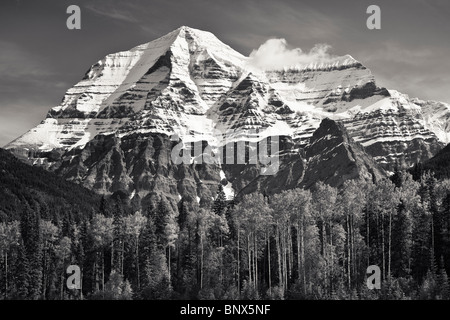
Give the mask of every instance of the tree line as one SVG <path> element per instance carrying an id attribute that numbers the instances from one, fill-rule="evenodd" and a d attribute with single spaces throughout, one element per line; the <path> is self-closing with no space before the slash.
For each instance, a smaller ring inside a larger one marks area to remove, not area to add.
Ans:
<path id="1" fill-rule="evenodd" d="M 449 299 L 450 295 L 447 273 L 450 266 L 450 180 L 438 180 L 430 173 L 423 173 L 417 181 L 409 173 L 397 170 L 391 178 L 374 183 L 350 180 L 338 189 L 319 182 L 311 190 L 295 189 L 272 195 L 256 192 L 231 201 L 227 200 L 221 184 L 211 206 L 201 207 L 182 198 L 174 211 L 165 197 L 161 196 L 141 210 L 132 210 L 118 198 L 102 198 L 98 208 L 88 212 L 73 210 L 54 215 L 44 203 L 30 199 L 17 215 L 0 223 L 0 297 L 4 299 Z M 369 290 L 366 285 L 366 270 L 372 264 L 381 268 L 382 290 Z M 81 270 L 81 290 L 66 288 L 66 270 L 69 265 L 78 265 Z"/>

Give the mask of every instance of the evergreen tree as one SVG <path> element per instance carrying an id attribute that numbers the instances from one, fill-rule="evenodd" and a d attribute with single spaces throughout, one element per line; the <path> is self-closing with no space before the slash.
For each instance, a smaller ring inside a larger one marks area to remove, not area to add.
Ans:
<path id="1" fill-rule="evenodd" d="M 443 265 L 447 271 L 450 264 L 450 189 L 443 198 L 442 203 L 442 214 L 441 212 L 443 226 L 442 224 L 443 249 L 442 256 L 444 257 L 443 261 Z"/>
<path id="2" fill-rule="evenodd" d="M 29 292 L 31 280 L 30 277 L 30 267 L 26 250 L 23 239 L 21 237 L 18 249 L 18 256 L 16 268 L 15 272 L 16 286 L 16 290 L 17 298 L 22 300 L 30 298 L 30 292 Z"/>
<path id="3" fill-rule="evenodd" d="M 224 186 L 220 183 L 219 182 L 217 194 L 213 204 L 213 212 L 217 215 L 223 215 L 225 212 L 227 205 L 226 196 L 223 187 Z"/>
<path id="4" fill-rule="evenodd" d="M 188 208 L 184 198 L 182 198 L 178 206 L 178 213 L 179 211 L 178 218 L 178 223 L 180 230 L 184 230 L 185 229 L 188 217 Z"/>
<path id="5" fill-rule="evenodd" d="M 393 261 L 393 274 L 398 277 L 403 277 L 407 276 L 410 272 L 409 268 L 410 266 L 411 250 L 411 246 L 409 230 L 411 229 L 410 224 L 408 213 L 406 210 L 406 207 L 403 200 L 400 200 L 400 203 L 398 207 L 396 217 L 393 224 L 393 238 L 392 249 L 393 255 L 392 259 Z"/>
<path id="6" fill-rule="evenodd" d="M 105 215 L 103 216 L 109 217 L 111 216 L 109 204 L 105 196 L 103 194 L 100 203 L 99 209 L 99 213 Z"/>
<path id="7" fill-rule="evenodd" d="M 167 207 L 167 205 L 163 199 L 161 199 L 158 204 L 155 214 L 155 221 L 154 219 L 155 226 L 155 232 L 157 243 L 160 249 L 165 249 L 168 243 L 167 227 L 169 223 L 170 213 Z"/>
<path id="8" fill-rule="evenodd" d="M 30 277 L 30 281 L 28 291 L 29 298 L 33 300 L 40 298 L 42 285 L 42 240 L 40 226 L 39 205 L 35 202 L 33 208 L 26 206 L 21 218 L 20 229 L 30 269 L 29 271 Z"/>
<path id="9" fill-rule="evenodd" d="M 450 288 L 448 276 L 446 271 L 444 267 L 443 268 L 444 263 L 443 258 L 441 255 L 440 263 L 441 267 L 437 278 L 437 283 L 439 290 L 439 295 L 441 299 L 445 300 L 449 300 L 450 298 Z"/>
<path id="10" fill-rule="evenodd" d="M 403 178 L 402 177 L 403 173 L 400 169 L 398 162 L 396 160 L 394 167 L 394 173 L 390 178 L 391 180 L 397 188 L 400 188 L 402 185 Z"/>
<path id="11" fill-rule="evenodd" d="M 155 226 L 153 220 L 152 215 L 148 215 L 146 224 L 139 238 L 140 254 L 139 258 L 140 268 L 141 287 L 147 287 L 149 284 L 150 275 L 146 273 L 147 269 L 147 265 L 151 260 L 152 254 L 157 250 L 155 230 Z"/>

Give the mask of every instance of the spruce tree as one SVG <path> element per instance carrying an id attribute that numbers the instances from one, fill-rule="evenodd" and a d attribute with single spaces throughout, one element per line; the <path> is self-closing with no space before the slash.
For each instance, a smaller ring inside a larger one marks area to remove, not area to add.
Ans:
<path id="1" fill-rule="evenodd" d="M 442 255 L 440 261 L 441 267 L 438 276 L 438 285 L 437 283 L 440 293 L 440 295 L 441 299 L 445 300 L 449 300 L 450 298 L 450 289 L 448 277 L 447 273 L 444 267 L 444 263 Z"/>
<path id="2" fill-rule="evenodd" d="M 442 256 L 444 257 L 443 262 L 445 267 L 450 265 L 450 191 L 447 191 L 447 193 L 444 197 L 442 201 L 442 210 L 441 214 L 442 220 L 442 233 L 443 249 Z"/>
<path id="3" fill-rule="evenodd" d="M 99 210 L 99 214 L 100 213 L 107 217 L 109 217 L 111 216 L 109 204 L 107 200 L 103 194 L 100 203 Z"/>
<path id="4" fill-rule="evenodd" d="M 161 199 L 158 204 L 156 211 L 154 223 L 155 223 L 155 233 L 157 241 L 158 247 L 164 250 L 168 243 L 168 238 L 166 229 L 169 222 L 169 217 L 170 213 L 164 200 Z"/>
<path id="5" fill-rule="evenodd" d="M 178 213 L 179 211 L 178 218 L 178 223 L 180 230 L 184 230 L 186 226 L 188 214 L 188 209 L 185 201 L 184 198 L 182 198 L 178 206 Z"/>
<path id="6" fill-rule="evenodd" d="M 402 180 L 403 182 L 402 176 L 403 174 L 399 167 L 399 165 L 397 161 L 395 163 L 394 169 L 394 173 L 390 178 L 391 180 L 397 188 L 400 188 L 402 185 Z"/>
<path id="7" fill-rule="evenodd" d="M 30 275 L 30 268 L 29 264 L 26 250 L 23 239 L 21 237 L 18 249 L 18 254 L 17 263 L 15 271 L 16 287 L 16 294 L 18 299 L 29 299 Z"/>
<path id="8" fill-rule="evenodd" d="M 26 206 L 21 218 L 20 227 L 22 237 L 30 269 L 29 273 L 30 277 L 30 280 L 28 292 L 29 298 L 34 300 L 40 298 L 42 283 L 42 237 L 40 227 L 39 205 L 35 202 L 32 209 L 30 206 Z"/>
<path id="9" fill-rule="evenodd" d="M 225 193 L 223 187 L 221 183 L 219 183 L 217 194 L 213 204 L 213 212 L 217 215 L 223 215 L 225 212 L 227 206 L 227 202 Z"/>
<path id="10" fill-rule="evenodd" d="M 148 279 L 152 276 L 146 273 L 148 269 L 147 266 L 148 262 L 152 257 L 152 255 L 157 249 L 156 243 L 155 226 L 152 215 L 147 215 L 147 222 L 143 230 L 140 235 L 139 240 L 140 253 L 139 257 L 140 269 L 141 287 L 145 287 L 149 285 Z"/>
<path id="11" fill-rule="evenodd" d="M 403 200 L 401 200 L 397 210 L 397 214 L 395 217 L 393 225 L 392 248 L 393 273 L 395 276 L 404 277 L 409 274 L 409 267 L 411 255 L 411 249 L 409 241 L 409 236 L 408 232 L 409 228 L 410 220 Z"/>

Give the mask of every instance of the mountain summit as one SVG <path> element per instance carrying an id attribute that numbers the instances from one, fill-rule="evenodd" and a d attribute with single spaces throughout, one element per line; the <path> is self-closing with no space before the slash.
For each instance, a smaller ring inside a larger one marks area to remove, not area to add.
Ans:
<path id="1" fill-rule="evenodd" d="M 334 58 L 327 62 L 322 61 L 268 70 L 257 69 L 249 57 L 244 56 L 219 40 L 212 33 L 183 26 L 164 36 L 126 51 L 110 54 L 92 65 L 81 81 L 67 91 L 60 105 L 50 108 L 46 118 L 40 124 L 5 146 L 19 157 L 54 171 L 70 173 L 77 155 L 82 154 L 78 169 L 96 171 L 101 155 L 102 142 L 120 147 L 121 142 L 152 136 L 153 143 L 171 144 L 160 136 L 171 137 L 174 133 L 185 143 L 204 141 L 216 150 L 226 144 L 217 132 L 257 130 L 261 139 L 270 136 L 287 137 L 296 152 L 303 152 L 324 118 L 341 121 L 349 137 L 363 146 L 379 165 L 389 171 L 397 163 L 407 166 L 430 158 L 450 140 L 450 128 L 447 120 L 450 116 L 450 106 L 444 103 L 412 99 L 396 91 L 378 87 L 370 70 L 350 55 Z M 90 153 L 93 146 L 97 146 L 96 163 L 84 163 Z M 88 183 L 89 173 L 71 175 L 73 179 Z M 101 184 L 101 192 L 109 192 L 116 187 Z M 130 180 L 130 172 L 124 172 L 120 184 Z"/>

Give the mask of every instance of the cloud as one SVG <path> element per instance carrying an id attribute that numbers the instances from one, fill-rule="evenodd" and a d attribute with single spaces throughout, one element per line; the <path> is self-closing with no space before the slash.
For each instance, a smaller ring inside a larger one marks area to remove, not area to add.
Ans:
<path id="1" fill-rule="evenodd" d="M 97 7 L 97 6 L 93 4 L 89 4 L 85 5 L 85 8 L 99 15 L 105 16 L 109 18 L 126 22 L 129 22 L 134 23 L 139 21 L 128 11 L 126 10 L 120 10 L 115 7 L 116 6 L 106 4 L 105 2 L 101 7 Z"/>
<path id="2" fill-rule="evenodd" d="M 289 49 L 286 39 L 280 38 L 282 39 L 269 39 L 257 49 L 251 52 L 249 61 L 250 65 L 262 70 L 272 70 L 281 69 L 285 67 L 300 66 L 306 66 L 312 63 L 328 63 L 336 57 L 329 53 L 331 46 L 324 44 L 317 44 L 308 52 L 304 52 L 299 48 Z"/>

